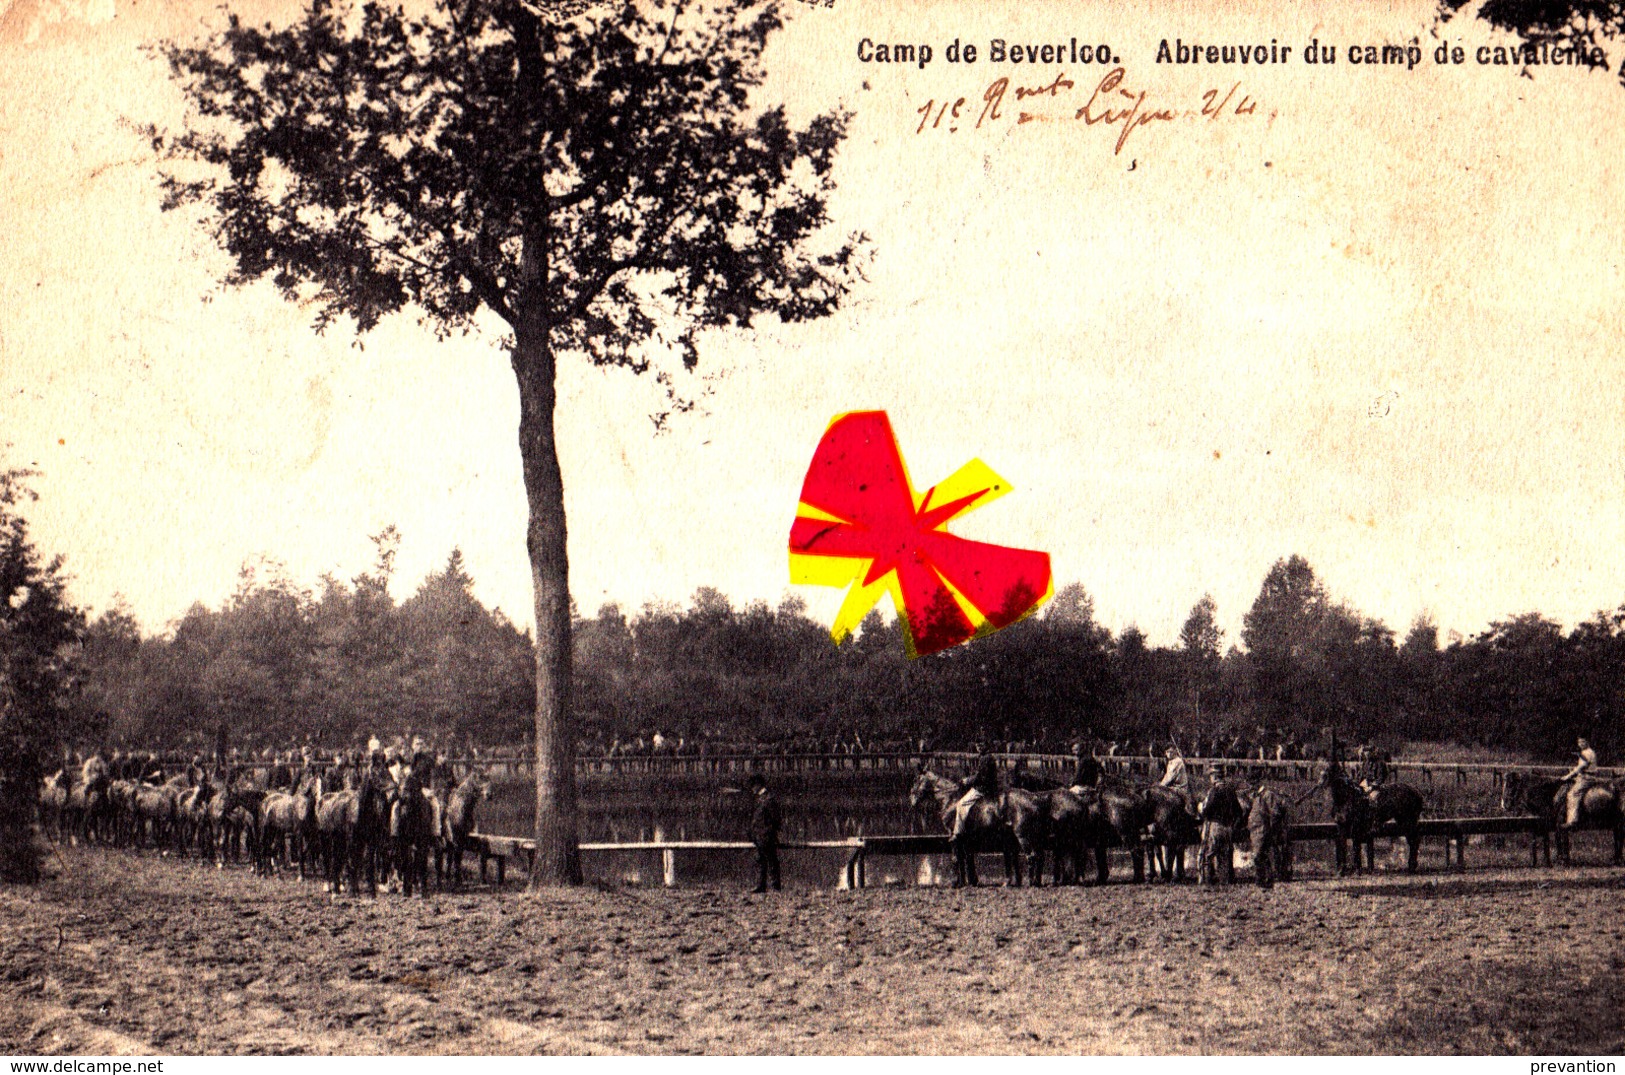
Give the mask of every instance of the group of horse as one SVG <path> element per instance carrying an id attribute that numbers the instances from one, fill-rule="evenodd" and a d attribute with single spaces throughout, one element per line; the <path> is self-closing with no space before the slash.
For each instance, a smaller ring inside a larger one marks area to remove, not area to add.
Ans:
<path id="1" fill-rule="evenodd" d="M 1291 809 L 1308 795 L 1293 800 L 1274 787 L 1218 779 L 1194 803 L 1178 790 L 1157 785 L 1143 786 L 1109 776 L 1090 786 L 1009 788 L 971 803 L 963 822 L 958 818 L 966 784 L 925 769 L 916 778 L 910 792 L 911 807 L 935 814 L 950 834 L 956 885 L 977 885 L 977 854 L 1002 853 L 1008 885 L 1041 884 L 1048 855 L 1054 884 L 1080 883 L 1091 855 L 1097 884 L 1107 883 L 1112 849 L 1129 853 L 1135 882 L 1185 879 L 1185 849 L 1198 847 L 1198 876 L 1204 880 L 1235 880 L 1234 851 L 1238 845 L 1252 848 L 1256 882 L 1265 887 L 1291 877 Z M 1409 871 L 1417 870 L 1418 826 L 1424 807 L 1422 794 L 1404 784 L 1384 784 L 1369 792 L 1354 782 L 1341 764 L 1328 763 L 1310 793 L 1329 791 L 1337 830 L 1336 857 L 1340 874 L 1360 870 L 1362 846 L 1367 869 L 1375 869 L 1374 837 L 1381 830 L 1407 839 Z"/>
<path id="2" fill-rule="evenodd" d="M 264 876 L 294 870 L 301 881 L 318 874 L 330 893 L 367 891 L 372 894 L 397 884 L 403 893 L 429 895 L 431 859 L 437 885 L 459 887 L 463 882 L 463 858 L 470 851 L 480 856 L 480 879 L 485 880 L 487 854 L 473 835 L 476 808 L 489 794 L 489 781 L 473 770 L 451 787 L 431 787 L 412 778 L 362 766 L 346 770 L 341 776 L 306 773 L 290 788 L 262 788 L 248 775 L 232 779 L 222 774 L 178 775 L 159 785 L 93 775 L 88 781 L 69 768 L 45 777 L 40 796 L 43 829 L 58 840 L 141 849 L 151 847 L 169 854 L 210 860 L 218 867 L 245 861 Z"/>

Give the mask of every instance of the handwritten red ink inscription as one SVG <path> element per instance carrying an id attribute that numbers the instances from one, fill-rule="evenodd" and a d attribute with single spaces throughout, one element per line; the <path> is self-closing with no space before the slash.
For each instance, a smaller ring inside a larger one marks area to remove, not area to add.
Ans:
<path id="1" fill-rule="evenodd" d="M 1061 71 L 1049 82 L 1032 85 L 1013 85 L 1009 77 L 1000 77 L 987 86 L 978 103 L 963 97 L 928 101 L 914 112 L 921 117 L 915 134 L 941 130 L 956 134 L 964 125 L 973 130 L 1013 118 L 1017 126 L 1035 122 L 1074 122 L 1116 131 L 1114 154 L 1120 154 L 1132 132 L 1147 126 L 1192 119 L 1218 121 L 1224 118 L 1257 115 L 1258 102 L 1242 90 L 1240 81 L 1225 90 L 1209 89 L 1193 107 L 1177 108 L 1153 99 L 1148 91 L 1127 86 L 1125 69 L 1118 66 L 1087 91 L 1079 91 L 1076 82 Z M 1075 110 L 1064 105 L 1063 98 L 1075 100 L 1081 92 L 1089 95 Z"/>

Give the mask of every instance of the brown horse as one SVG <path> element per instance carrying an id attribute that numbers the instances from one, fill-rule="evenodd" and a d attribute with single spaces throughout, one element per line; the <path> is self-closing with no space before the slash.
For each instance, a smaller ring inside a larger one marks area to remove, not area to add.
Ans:
<path id="1" fill-rule="evenodd" d="M 1086 789 L 1080 794 L 1090 815 L 1085 832 L 1096 853 L 1096 884 L 1106 884 L 1109 879 L 1109 848 L 1122 846 L 1131 856 L 1134 883 L 1142 883 L 1146 878 L 1146 834 L 1153 821 L 1151 805 L 1143 791 L 1115 778 L 1105 778 L 1094 788 Z"/>
<path id="2" fill-rule="evenodd" d="M 1201 839 L 1200 826 L 1184 795 L 1170 788 L 1154 785 L 1145 789 L 1144 794 L 1150 809 L 1150 832 L 1160 878 L 1166 881 L 1182 881 L 1185 877 L 1185 847 L 1200 844 Z"/>
<path id="3" fill-rule="evenodd" d="M 1586 791 L 1582 799 L 1579 821 L 1573 828 L 1566 826 L 1569 782 L 1555 779 L 1537 779 L 1513 771 L 1504 778 L 1501 803 L 1503 809 L 1522 809 L 1547 821 L 1556 838 L 1559 863 L 1570 864 L 1570 835 L 1576 828 L 1612 831 L 1614 838 L 1613 865 L 1620 865 L 1625 854 L 1625 812 L 1622 808 L 1619 781 L 1594 783 Z M 1546 864 L 1551 865 L 1550 845 L 1546 844 Z M 1531 842 L 1531 858 L 1534 865 L 1535 844 Z"/>
<path id="4" fill-rule="evenodd" d="M 1292 868 L 1289 807 L 1286 797 L 1271 787 L 1261 785 L 1252 795 L 1247 822 L 1248 835 L 1254 857 L 1255 878 L 1260 887 L 1269 888 L 1277 878 L 1283 881 L 1291 880 Z"/>
<path id="5" fill-rule="evenodd" d="M 365 873 L 370 894 L 377 895 L 380 859 L 387 851 L 390 815 L 385 782 L 368 770 L 360 770 L 355 776 L 355 787 L 322 796 L 317 809 L 317 827 L 327 891 L 337 895 L 347 874 L 348 889 L 352 895 L 359 893 L 361 875 Z"/>
<path id="6" fill-rule="evenodd" d="M 445 855 L 449 860 L 450 881 L 454 888 L 462 885 L 462 858 L 467 851 L 473 850 L 479 854 L 481 884 L 485 882 L 489 855 L 483 844 L 476 845 L 472 836 L 477 806 L 489 797 L 490 782 L 471 768 L 468 775 L 450 791 L 442 817 L 441 837 Z"/>
<path id="7" fill-rule="evenodd" d="M 259 829 L 255 868 L 262 874 L 267 874 L 291 860 L 296 864 L 299 880 L 306 880 L 309 870 L 316 867 L 317 831 L 316 789 L 314 780 L 306 780 L 293 792 L 269 791 L 261 802 L 258 815 Z"/>
<path id="8" fill-rule="evenodd" d="M 431 798 L 411 772 L 389 795 L 389 838 L 395 868 L 401 882 L 403 895 L 411 896 L 415 884 L 424 898 L 429 895 L 428 858 L 435 846 L 440 824 L 437 802 Z"/>
<path id="9" fill-rule="evenodd" d="M 1328 761 L 1318 787 L 1328 789 L 1332 795 L 1334 820 L 1337 826 L 1336 853 L 1337 866 L 1340 873 L 1356 872 L 1361 868 L 1360 849 L 1365 848 L 1366 868 L 1375 870 L 1374 835 L 1386 825 L 1391 824 L 1396 838 L 1402 836 L 1406 839 L 1408 852 L 1407 871 L 1416 872 L 1420 841 L 1419 822 L 1425 805 L 1420 793 L 1405 784 L 1380 784 L 1371 795 L 1351 780 L 1341 764 Z M 1349 861 L 1346 852 L 1347 842 L 1353 843 L 1353 860 Z"/>
<path id="10" fill-rule="evenodd" d="M 217 868 L 222 868 L 228 860 L 234 864 L 240 861 L 246 844 L 246 852 L 252 859 L 259 844 L 259 811 L 266 794 L 265 790 L 226 780 L 222 789 L 211 799 L 209 806 L 209 826 L 213 839 L 213 852 Z"/>
<path id="11" fill-rule="evenodd" d="M 954 887 L 979 884 L 975 856 L 983 851 L 1000 853 L 1004 856 L 1006 883 L 1012 887 L 1019 887 L 1029 866 L 1038 884 L 1042 868 L 1042 852 L 1048 837 L 1046 812 L 1032 793 L 1019 789 L 1009 789 L 993 797 L 983 797 L 971 803 L 961 837 L 950 841 L 955 864 Z M 910 803 L 917 810 L 931 807 L 949 833 L 954 832 L 959 805 L 966 789 L 962 783 L 923 769 L 910 790 Z"/>

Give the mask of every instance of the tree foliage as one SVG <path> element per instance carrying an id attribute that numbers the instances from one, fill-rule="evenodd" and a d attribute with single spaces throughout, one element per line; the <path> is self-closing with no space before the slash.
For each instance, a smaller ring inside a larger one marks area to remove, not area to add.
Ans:
<path id="1" fill-rule="evenodd" d="M 1218 654 L 1217 604 L 1207 595 L 1195 604 L 1178 646 L 1156 646 L 1132 625 L 1116 636 L 1095 621 L 1088 591 L 1073 583 L 1045 611 L 988 637 L 917 661 L 905 659 L 899 628 L 877 611 L 839 648 L 798 597 L 736 608 L 721 592 L 701 586 L 686 605 L 654 602 L 631 614 L 611 603 L 576 621 L 573 637 L 578 747 L 590 753 L 650 748 L 655 734 L 689 749 L 823 751 L 843 745 L 959 749 L 979 740 L 1060 751 L 1092 737 L 1141 753 L 1175 740 L 1189 752 L 1244 751 L 1286 743 L 1313 750 L 1330 730 L 1345 740 L 1450 741 L 1558 757 L 1583 733 L 1617 756 L 1625 707 L 1625 607 L 1600 613 L 1569 631 L 1538 613 L 1498 620 L 1479 636 L 1440 647 L 1436 626 L 1422 616 L 1397 646 L 1392 631 L 1332 599 L 1307 563 L 1288 558 L 1271 569 L 1245 622 L 1258 647 Z M 531 734 L 531 639 L 478 599 L 472 573 L 456 550 L 399 604 L 390 595 L 390 558 L 346 584 L 328 576 L 314 592 L 302 590 L 271 564 L 254 565 L 237 593 L 215 610 L 197 604 L 163 636 L 143 636 L 120 604 L 94 619 L 83 634 L 83 683 L 65 728 L 104 729 L 110 745 L 209 748 L 222 725 L 231 744 L 253 748 L 306 740 L 332 746 L 422 732 L 446 747 L 513 747 Z M 1292 637 L 1271 616 L 1300 623 Z"/>
<path id="2" fill-rule="evenodd" d="M 0 469 L 0 881 L 32 881 L 38 877 L 38 855 L 31 829 L 44 760 L 58 753 L 65 739 L 77 738 L 90 730 L 76 723 L 71 705 L 77 685 L 78 658 L 85 631 L 84 616 L 68 599 L 61 557 L 44 560 L 32 542 L 22 507 L 35 498 L 27 483 L 30 471 Z"/>
<path id="3" fill-rule="evenodd" d="M 753 112 L 751 95 L 765 77 L 760 55 L 780 19 L 772 6 L 678 4 L 648 13 L 633 4 L 557 22 L 514 0 L 443 2 L 423 16 L 375 2 L 357 8 L 317 0 L 298 23 L 284 28 L 248 26 L 232 15 L 228 30 L 201 46 L 170 45 L 164 52 L 200 113 L 190 128 L 172 136 L 151 132 L 171 161 L 210 164 L 201 174 L 178 164 L 165 175 L 166 207 L 202 204 L 222 246 L 235 257 L 232 284 L 270 278 L 289 300 L 315 306 L 318 328 L 348 316 L 364 331 L 409 305 L 440 333 L 472 330 L 483 307 L 517 331 L 538 328 L 550 349 L 643 371 L 674 350 L 690 368 L 697 362 L 695 335 L 708 328 L 746 325 L 763 310 L 789 321 L 820 317 L 837 307 L 862 248 L 859 237 L 812 247 L 806 241 L 825 227 L 834 153 L 845 134 L 846 113 L 825 113 L 798 130 L 779 107 Z"/>
<path id="4" fill-rule="evenodd" d="M 1439 0 L 1440 21 L 1446 22 L 1470 6 L 1479 18 L 1497 28 L 1517 34 L 1527 44 L 1588 50 L 1625 41 L 1625 4 L 1618 0 L 1488 0 L 1470 5 L 1468 0 Z M 1619 71 L 1620 81 L 1625 85 L 1625 65 Z"/>
<path id="5" fill-rule="evenodd" d="M 742 2 L 667 5 L 558 17 L 521 0 L 438 0 L 426 15 L 371 2 L 357 8 L 314 0 L 300 21 L 282 28 L 246 26 L 237 18 L 201 46 L 174 44 L 162 50 L 197 112 L 180 134 L 150 133 L 174 167 L 164 177 L 166 207 L 197 205 L 232 260 L 234 285 L 269 278 L 288 300 L 315 306 L 317 330 L 348 316 L 363 333 L 394 312 L 410 308 L 438 334 L 472 330 L 484 310 L 508 327 L 505 345 L 519 387 L 519 448 L 530 514 L 526 538 L 535 595 L 536 864 L 531 883 L 580 882 L 574 768 L 573 655 L 563 481 L 554 429 L 557 363 L 562 355 L 644 372 L 671 355 L 692 369 L 705 330 L 747 326 L 764 313 L 790 322 L 820 317 L 838 308 L 863 255 L 862 237 L 825 241 L 833 163 L 848 117 L 836 110 L 795 128 L 782 110 L 752 100 L 764 80 L 762 50 L 781 22 L 774 7 Z M 674 406 L 687 406 L 666 368 L 659 370 Z"/>

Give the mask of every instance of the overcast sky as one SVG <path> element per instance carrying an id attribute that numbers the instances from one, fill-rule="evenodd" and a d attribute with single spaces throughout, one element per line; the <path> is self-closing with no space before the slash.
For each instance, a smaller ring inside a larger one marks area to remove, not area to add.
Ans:
<path id="1" fill-rule="evenodd" d="M 565 366 L 560 418 L 574 592 L 581 607 L 686 598 L 700 585 L 775 602 L 789 589 L 785 545 L 804 469 L 829 418 L 852 409 L 887 409 L 916 483 L 927 486 L 979 455 L 1016 491 L 953 527 L 957 533 L 1051 552 L 1057 583 L 1083 582 L 1112 630 L 1135 622 L 1157 643 L 1171 643 L 1193 602 L 1212 591 L 1230 642 L 1272 561 L 1303 553 L 1335 594 L 1401 632 L 1423 610 L 1462 634 L 1534 608 L 1569 624 L 1625 600 L 1625 273 L 1625 93 L 1611 75 L 1541 67 L 1530 80 L 1507 68 L 1304 66 L 1305 43 L 1409 42 L 1432 54 L 1430 2 L 1284 13 L 1121 15 L 1104 8 L 862 5 L 839 0 L 832 9 L 799 6 L 770 53 L 771 95 L 787 97 L 798 120 L 842 103 L 857 112 L 838 167 L 837 223 L 872 235 L 877 259 L 845 312 L 818 324 L 710 337 L 702 348 L 703 406 L 655 435 L 656 389 L 623 373 Z M 492 338 L 438 342 L 407 317 L 388 322 L 357 346 L 346 329 L 315 337 L 309 315 L 263 290 L 219 291 L 222 259 L 187 220 L 159 213 L 151 156 L 118 120 L 177 122 L 180 99 L 141 43 L 220 21 L 212 1 L 11 0 L 0 24 L 0 430 L 5 463 L 38 468 L 37 542 L 66 555 L 76 598 L 98 611 L 122 593 L 148 630 L 231 593 L 244 560 L 269 553 L 307 584 L 329 569 L 347 578 L 371 562 L 370 532 L 400 526 L 399 597 L 461 545 L 482 599 L 530 622 L 513 376 Z M 1142 127 L 1114 154 L 1116 131 L 1066 121 L 914 133 L 925 101 L 964 96 L 976 107 L 994 77 L 1041 85 L 1062 71 L 1078 85 L 1067 115 L 1108 69 L 946 64 L 941 47 L 953 40 L 1108 41 L 1123 60 L 1128 86 L 1182 112 L 1238 81 L 1256 112 Z M 1153 64 L 1160 38 L 1291 43 L 1290 64 L 1206 69 Z M 928 67 L 859 62 L 862 37 L 935 45 Z M 803 590 L 820 616 L 833 616 L 838 592 Z M 1495 39 L 1473 25 L 1445 29 L 1471 48 Z"/>

